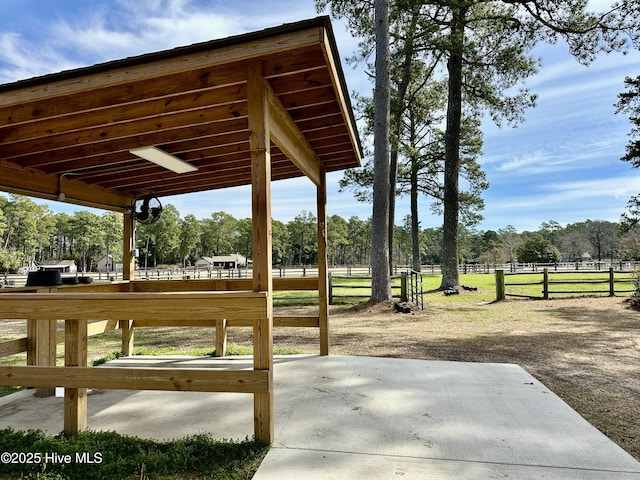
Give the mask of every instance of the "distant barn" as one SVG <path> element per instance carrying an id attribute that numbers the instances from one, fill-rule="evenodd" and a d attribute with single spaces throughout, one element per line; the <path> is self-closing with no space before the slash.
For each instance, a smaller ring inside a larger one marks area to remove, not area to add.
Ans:
<path id="1" fill-rule="evenodd" d="M 247 265 L 247 258 L 239 254 L 235 254 L 233 255 L 227 255 L 208 257 L 202 257 L 195 262 L 195 268 L 216 269 L 230 269 L 245 268 Z"/>
<path id="2" fill-rule="evenodd" d="M 40 270 L 57 271 L 61 273 L 77 273 L 77 266 L 75 260 L 49 260 L 41 262 L 39 266 Z"/>

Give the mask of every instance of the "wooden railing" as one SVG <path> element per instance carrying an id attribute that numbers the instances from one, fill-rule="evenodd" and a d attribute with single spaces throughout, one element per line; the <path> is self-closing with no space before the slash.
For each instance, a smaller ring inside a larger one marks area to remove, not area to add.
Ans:
<path id="1" fill-rule="evenodd" d="M 0 295 L 0 311 L 3 317 L 13 319 L 26 319 L 35 332 L 36 365 L 0 367 L 0 384 L 39 387 L 65 387 L 64 414 L 64 432 L 69 433 L 87 429 L 87 388 L 200 391 L 224 391 L 260 394 L 271 389 L 271 370 L 259 370 L 257 359 L 272 354 L 262 347 L 268 343 L 262 337 L 271 331 L 260 324 L 269 321 L 270 300 L 266 292 L 173 292 L 151 293 L 128 292 L 110 293 L 16 293 Z M 128 378 L 121 369 L 105 368 L 95 369 L 87 367 L 87 342 L 89 318 L 98 318 L 127 324 L 126 331 L 137 321 L 168 322 L 176 327 L 182 318 L 207 324 L 214 318 L 249 319 L 254 323 L 254 371 L 229 372 L 206 369 L 182 370 L 156 368 L 135 370 Z M 55 367 L 56 319 L 65 319 L 65 367 Z"/>
<path id="2" fill-rule="evenodd" d="M 96 283 L 85 285 L 64 285 L 53 287 L 26 287 L 9 289 L 0 291 L 0 295 L 34 293 L 73 292 L 90 292 L 94 293 L 103 292 L 188 292 L 247 291 L 251 289 L 251 279 L 206 279 L 204 280 L 163 280 L 151 282 L 145 281 L 120 281 L 108 283 Z M 224 323 L 211 319 L 204 322 L 185 319 L 176 327 L 197 327 L 206 326 L 218 328 L 216 335 L 216 356 L 226 356 L 226 327 L 252 327 L 252 321 L 246 318 L 229 318 Z M 274 278 L 274 291 L 317 291 L 317 278 L 310 277 L 300 278 Z M 273 327 L 287 327 L 320 328 L 320 318 L 316 315 L 274 316 Z M 0 358 L 11 355 L 27 352 L 28 336 L 0 343 Z M 89 336 L 121 328 L 120 323 L 113 321 L 95 321 L 88 324 Z M 151 321 L 140 320 L 133 322 L 129 328 L 156 327 L 167 327 L 172 322 L 155 319 Z M 133 346 L 133 336 L 131 332 L 124 334 L 130 339 L 123 343 L 122 351 L 123 355 L 131 355 Z M 58 331 L 57 336 L 57 343 L 62 343 L 64 339 L 63 331 Z M 329 339 L 320 339 L 321 342 Z"/>
<path id="3" fill-rule="evenodd" d="M 273 376 L 272 359 L 272 326 L 316 327 L 321 331 L 320 343 L 324 342 L 320 316 L 290 316 L 272 317 L 272 300 L 267 292 L 251 292 L 251 279 L 210 279 L 212 280 L 131 281 L 50 287 L 35 287 L 8 289 L 0 292 L 0 326 L 3 320 L 27 319 L 27 337 L 0 343 L 0 357 L 27 351 L 27 365 L 0 366 L 0 385 L 36 387 L 41 395 L 50 395 L 55 387 L 65 387 L 64 413 L 64 432 L 70 433 L 85 429 L 87 425 L 87 388 L 234 392 L 253 393 L 255 397 L 273 394 Z M 126 369 L 103 366 L 96 368 L 87 367 L 87 340 L 89 336 L 117 329 L 122 330 L 122 353 L 132 355 L 136 327 L 216 327 L 216 355 L 225 355 L 227 327 L 253 327 L 253 370 L 183 369 Z M 318 290 L 318 278 L 274 278 L 274 290 Z M 254 414 L 256 438 L 267 440 L 264 426 L 269 412 Z M 65 366 L 56 366 L 56 345 L 64 341 Z M 64 319 L 65 331 L 57 331 L 57 322 Z"/>

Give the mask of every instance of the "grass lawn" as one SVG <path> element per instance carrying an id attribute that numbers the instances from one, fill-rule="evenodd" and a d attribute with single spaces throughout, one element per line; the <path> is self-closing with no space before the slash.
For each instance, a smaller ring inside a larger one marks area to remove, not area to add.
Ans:
<path id="1" fill-rule="evenodd" d="M 563 298 L 588 295 L 609 295 L 609 271 L 594 273 L 568 272 L 559 272 L 549 271 L 549 290 L 551 298 Z M 333 304 L 349 304 L 366 301 L 371 295 L 371 279 L 366 277 L 333 277 Z M 543 298 L 543 271 L 539 272 L 513 275 L 505 273 L 506 294 L 537 298 Z M 496 300 L 495 273 L 471 273 L 460 275 L 460 285 L 476 287 L 480 293 L 481 300 L 490 301 Z M 289 291 L 285 292 L 274 292 L 274 306 L 308 305 L 317 302 L 317 293 L 310 291 Z M 616 296 L 630 295 L 633 288 L 633 275 L 629 273 L 615 273 Z M 424 292 L 433 292 L 439 289 L 442 275 L 424 273 L 422 279 Z M 392 293 L 399 301 L 401 281 L 399 277 L 394 277 L 392 284 Z M 451 296 L 447 302 L 451 302 L 457 296 Z M 561 291 L 571 291 L 571 293 L 553 293 Z M 509 285 L 517 283 L 529 285 Z M 596 289 L 600 294 L 593 293 Z M 445 300 L 441 298 L 436 302 Z"/>
<path id="2" fill-rule="evenodd" d="M 0 432 L 0 451 L 13 452 L 18 459 L 21 452 L 29 456 L 29 466 L 22 462 L 10 463 L 4 462 L 0 464 L 0 479 L 24 478 L 38 480 L 99 480 L 103 479 L 118 480 L 150 479 L 167 480 L 244 480 L 251 477 L 268 451 L 268 447 L 261 443 L 247 440 L 242 442 L 216 441 L 205 435 L 196 435 L 169 442 L 161 442 L 120 435 L 114 432 L 81 432 L 70 437 L 60 436 L 47 436 L 37 431 L 21 432 L 3 428 Z M 68 455 L 72 461 L 45 462 L 46 455 L 55 452 L 61 458 Z M 92 462 L 78 461 L 76 455 L 79 451 Z"/>

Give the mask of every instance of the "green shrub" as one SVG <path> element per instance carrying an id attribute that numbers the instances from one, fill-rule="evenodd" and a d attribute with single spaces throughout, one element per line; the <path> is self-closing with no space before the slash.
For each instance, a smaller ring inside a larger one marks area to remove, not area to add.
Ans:
<path id="1" fill-rule="evenodd" d="M 40 431 L 33 430 L 24 432 L 5 429 L 0 431 L 0 452 L 21 452 L 40 455 L 40 462 L 28 464 L 0 463 L 0 478 L 19 478 L 57 480 L 72 479 L 111 479 L 156 478 L 161 475 L 188 474 L 192 478 L 223 479 L 228 480 L 251 478 L 269 448 L 264 444 L 246 439 L 241 442 L 219 441 L 202 434 L 168 442 L 159 442 L 120 435 L 114 432 L 83 432 L 67 437 L 63 435 L 47 436 Z M 58 459 L 68 457 L 71 461 L 56 461 L 45 463 L 46 455 L 56 454 Z"/>
<path id="2" fill-rule="evenodd" d="M 92 362 L 92 366 L 98 366 L 119 358 L 124 355 L 120 352 L 112 352 L 110 353 L 109 353 L 103 357 Z"/>

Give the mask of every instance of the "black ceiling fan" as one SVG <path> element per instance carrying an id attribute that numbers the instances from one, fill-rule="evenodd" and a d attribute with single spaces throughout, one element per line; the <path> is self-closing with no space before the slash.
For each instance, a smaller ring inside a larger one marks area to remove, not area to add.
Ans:
<path id="1" fill-rule="evenodd" d="M 132 204 L 132 216 L 139 224 L 148 225 L 154 223 L 162 218 L 163 208 L 161 203 L 158 198 L 151 194 L 146 194 L 136 198 Z"/>

